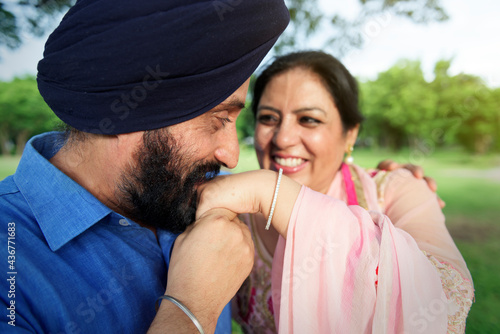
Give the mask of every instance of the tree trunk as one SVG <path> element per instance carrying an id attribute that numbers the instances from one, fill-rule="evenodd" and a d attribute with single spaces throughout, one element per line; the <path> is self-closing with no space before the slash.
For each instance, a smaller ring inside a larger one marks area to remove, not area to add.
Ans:
<path id="1" fill-rule="evenodd" d="M 486 135 L 480 135 L 476 137 L 475 143 L 474 145 L 475 153 L 481 154 L 485 154 L 489 149 L 491 145 L 493 142 L 493 137 L 490 135 L 484 134 Z"/>
<path id="2" fill-rule="evenodd" d="M 0 155 L 9 155 L 10 153 L 8 149 L 7 143 L 8 139 L 7 133 L 3 131 L 1 132 L 0 133 Z"/>
<path id="3" fill-rule="evenodd" d="M 29 137 L 29 131 L 27 130 L 22 130 L 16 137 L 16 155 L 22 155 L 24 148 Z"/>

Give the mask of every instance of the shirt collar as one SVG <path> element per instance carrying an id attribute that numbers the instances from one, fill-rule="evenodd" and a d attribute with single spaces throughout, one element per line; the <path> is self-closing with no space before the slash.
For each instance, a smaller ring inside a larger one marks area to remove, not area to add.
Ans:
<path id="1" fill-rule="evenodd" d="M 54 166 L 48 160 L 54 156 L 63 145 L 63 133 L 53 132 L 33 137 L 27 144 L 24 152 L 14 176 L 14 180 L 32 210 L 46 240 L 52 250 L 56 251 L 68 242 L 82 233 L 112 212 L 112 211 L 85 189 Z"/>

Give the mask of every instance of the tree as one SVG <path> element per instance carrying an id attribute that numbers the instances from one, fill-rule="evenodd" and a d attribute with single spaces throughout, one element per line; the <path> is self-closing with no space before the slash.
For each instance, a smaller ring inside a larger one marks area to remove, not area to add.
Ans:
<path id="1" fill-rule="evenodd" d="M 238 137 L 239 141 L 245 143 L 249 144 L 253 143 L 254 132 L 255 128 L 255 118 L 251 109 L 252 99 L 252 92 L 257 78 L 255 74 L 250 77 L 250 88 L 248 92 L 245 107 L 241 112 L 236 122 Z"/>
<path id="2" fill-rule="evenodd" d="M 47 29 L 53 27 L 52 19 L 57 14 L 69 8 L 74 2 L 74 0 L 26 0 L 8 1 L 0 0 L 0 47 L 6 47 L 12 49 L 19 47 L 22 43 L 22 34 L 27 33 L 37 36 L 41 36 L 45 33 Z"/>
<path id="3" fill-rule="evenodd" d="M 417 24 L 438 21 L 438 22 L 447 20 L 448 16 L 440 4 L 440 0 L 356 0 L 360 11 L 356 17 L 351 18 L 338 14 L 327 14 L 327 0 L 285 0 L 290 12 L 291 22 L 289 26 L 281 37 L 276 47 L 278 52 L 284 52 L 298 48 L 308 48 L 308 41 L 319 31 L 332 28 L 332 35 L 325 40 L 323 48 L 340 58 L 346 55 L 349 50 L 360 48 L 363 44 L 365 39 L 388 23 L 388 18 L 394 16 L 406 18 Z"/>
<path id="4" fill-rule="evenodd" d="M 495 123 L 496 129 L 496 137 L 494 140 L 492 145 L 492 149 L 498 152 L 500 152 L 500 88 L 497 88 L 491 92 L 491 96 L 493 115 L 494 113 L 493 120 L 494 125 Z"/>
<path id="5" fill-rule="evenodd" d="M 482 80 L 475 76 L 461 74 L 453 78 L 460 83 L 461 94 L 459 104 L 461 112 L 457 132 L 457 140 L 461 146 L 472 152 L 482 154 L 490 150 L 494 145 L 496 138 L 499 135 L 500 127 L 498 116 L 500 112 L 498 100 L 495 101 L 494 92 L 486 87 Z"/>
<path id="6" fill-rule="evenodd" d="M 53 130 L 58 122 L 58 119 L 45 102 L 38 91 L 36 81 L 33 77 L 26 77 L 24 78 L 16 78 L 10 82 L 0 82 L 0 146 L 2 154 L 10 153 L 8 147 L 7 143 L 14 142 L 16 149 L 16 154 L 21 154 L 27 141 L 31 136 L 48 131 Z"/>
<path id="7" fill-rule="evenodd" d="M 306 40 L 314 35 L 319 29 L 329 26 L 334 26 L 333 35 L 325 41 L 325 46 L 334 45 L 334 55 L 341 56 L 351 49 L 360 47 L 363 43 L 363 28 L 371 29 L 370 22 L 380 16 L 388 14 L 407 18 L 417 23 L 447 20 L 448 16 L 440 5 L 440 0 L 360 0 L 356 1 L 360 9 L 359 15 L 353 20 L 337 14 L 327 15 L 324 7 L 329 6 L 320 0 L 285 0 L 291 15 L 291 23 L 276 46 L 279 53 L 295 46 L 308 47 L 297 40 Z M 22 33 L 27 32 L 40 37 L 51 25 L 54 15 L 67 10 L 76 0 L 14 0 L 10 2 L 0 0 L 0 47 L 17 48 L 22 42 Z M 235 0 L 222 0 L 231 4 Z"/>
<path id="8" fill-rule="evenodd" d="M 361 85 L 362 91 L 362 109 L 367 118 L 363 132 L 363 136 L 371 136 L 375 138 L 379 145 L 391 147 L 397 149 L 408 145 L 410 141 L 418 145 L 427 138 L 434 129 L 434 125 L 437 96 L 425 80 L 421 69 L 421 65 L 419 61 L 402 60 L 388 70 L 379 74 L 376 80 L 367 82 Z"/>
<path id="9" fill-rule="evenodd" d="M 462 73 L 451 77 L 448 72 L 452 60 L 441 60 L 436 63 L 434 73 L 436 78 L 431 82 L 425 81 L 419 61 L 402 60 L 388 70 L 379 74 L 376 80 L 360 83 L 361 93 L 361 108 L 366 117 L 360 137 L 361 141 L 371 140 L 381 146 L 397 149 L 407 145 L 423 154 L 428 154 L 437 146 L 458 145 L 472 152 L 481 153 L 500 148 L 500 89 L 492 90 L 478 77 Z"/>
<path id="10" fill-rule="evenodd" d="M 441 138 L 443 142 L 449 144 L 458 144 L 471 152 L 484 153 L 493 148 L 500 129 L 499 117 L 500 113 L 500 106 L 494 90 L 489 89 L 479 77 L 462 73 L 452 77 L 447 73 L 452 62 L 442 60 L 437 63 L 434 70 L 435 78 L 431 85 L 438 97 L 437 106 L 437 116 L 443 129 Z"/>

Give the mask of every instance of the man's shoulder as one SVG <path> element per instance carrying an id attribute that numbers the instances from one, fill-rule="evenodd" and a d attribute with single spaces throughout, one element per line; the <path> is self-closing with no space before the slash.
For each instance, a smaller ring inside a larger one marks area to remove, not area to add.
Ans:
<path id="1" fill-rule="evenodd" d="M 19 190 L 16 184 L 15 184 L 13 175 L 9 175 L 11 176 L 8 176 L 0 182 L 0 198 L 4 196 L 14 194 L 19 192 Z"/>
<path id="2" fill-rule="evenodd" d="M 0 226 L 16 221 L 33 221 L 34 216 L 27 202 L 14 181 L 13 176 L 9 176 L 0 182 Z M 1 233 L 6 231 L 6 229 L 2 229 Z"/>
<path id="3" fill-rule="evenodd" d="M 4 180 L 0 181 L 0 214 L 3 214 L 6 209 L 11 206 L 20 201 L 24 203 L 24 199 L 23 199 L 19 189 L 14 181 L 13 175 L 12 175 L 5 178 Z"/>

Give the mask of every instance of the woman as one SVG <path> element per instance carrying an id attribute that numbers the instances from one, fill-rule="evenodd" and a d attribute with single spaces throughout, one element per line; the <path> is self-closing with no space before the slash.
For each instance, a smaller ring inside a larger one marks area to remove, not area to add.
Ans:
<path id="1" fill-rule="evenodd" d="M 305 188 L 298 191 L 295 183 L 286 177 L 278 199 L 277 214 L 281 206 L 292 205 L 273 218 L 274 230 L 265 231 L 266 219 L 258 214 L 243 217 L 253 232 L 256 249 L 254 270 L 235 298 L 233 315 L 246 332 L 273 333 L 277 331 L 274 324 L 279 324 L 279 332 L 310 330 L 322 332 L 399 332 L 403 329 L 413 331 L 441 328 L 438 319 L 447 316 L 445 327 L 454 332 L 463 332 L 467 313 L 472 299 L 471 278 L 464 261 L 444 226 L 444 219 L 434 195 L 425 185 L 402 170 L 391 173 L 378 173 L 374 180 L 359 167 L 342 163 L 345 151 L 350 155 L 363 117 L 359 112 L 356 81 L 335 58 L 320 52 L 301 52 L 279 58 L 257 78 L 254 91 L 253 108 L 256 118 L 255 145 L 261 169 L 282 170 L 286 176 L 315 191 L 341 200 L 350 205 L 359 205 L 368 210 L 381 210 L 391 219 L 394 226 L 380 216 L 367 214 L 353 208 L 347 210 L 329 197 L 323 197 Z M 210 193 L 215 189 L 235 187 L 232 193 L 246 192 L 246 199 L 272 194 L 273 183 L 268 175 L 254 172 L 217 181 L 204 190 Z M 243 210 L 246 200 L 227 202 L 223 195 L 226 191 L 218 191 L 218 195 L 204 196 L 199 207 L 225 206 L 239 213 L 269 210 L 270 198 L 260 201 L 261 209 Z M 422 315 L 417 310 L 431 307 L 440 314 Z M 290 238 L 287 221 L 290 216 L 294 231 L 302 231 Z M 332 221 L 335 217 L 352 223 L 342 225 Z M 420 274 L 419 283 L 407 283 Z M 421 291 L 423 282 L 428 284 L 427 291 Z M 336 256 L 322 261 L 333 251 Z M 421 297 L 421 302 L 407 302 Z M 273 282 L 271 286 L 271 262 Z M 331 235 L 332 229 L 339 233 Z"/>

